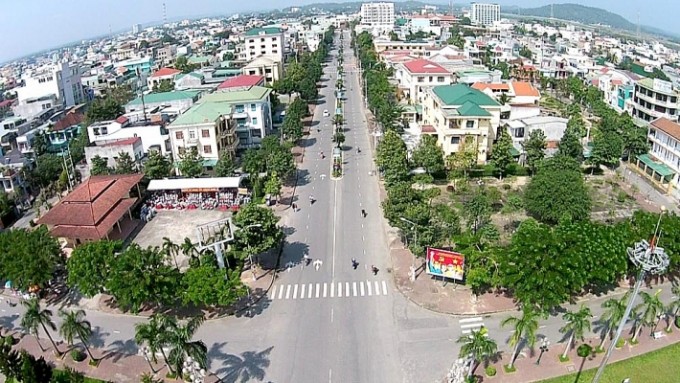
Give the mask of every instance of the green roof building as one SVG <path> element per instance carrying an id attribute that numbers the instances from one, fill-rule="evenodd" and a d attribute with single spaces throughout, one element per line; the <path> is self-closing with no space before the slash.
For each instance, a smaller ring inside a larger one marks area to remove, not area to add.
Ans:
<path id="1" fill-rule="evenodd" d="M 125 106 L 126 113 L 142 110 L 142 104 L 148 110 L 163 106 L 178 108 L 182 112 L 188 109 L 198 101 L 201 95 L 201 91 L 170 91 L 172 92 L 151 93 L 144 96 L 142 101 L 142 97 L 138 97 L 127 103 Z"/>
<path id="2" fill-rule="evenodd" d="M 282 33 L 282 29 L 277 27 L 263 27 L 261 28 L 255 28 L 248 30 L 245 34 L 246 36 L 250 36 L 267 35 L 280 34 Z"/>

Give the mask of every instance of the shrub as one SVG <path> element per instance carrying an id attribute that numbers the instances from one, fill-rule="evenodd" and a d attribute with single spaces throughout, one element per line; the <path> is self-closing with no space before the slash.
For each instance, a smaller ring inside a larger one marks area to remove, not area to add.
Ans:
<path id="1" fill-rule="evenodd" d="M 622 203 L 626 201 L 628 197 L 627 193 L 624 191 L 620 191 L 617 195 L 617 201 L 620 203 Z"/>
<path id="2" fill-rule="evenodd" d="M 674 322 L 675 322 L 675 326 L 679 328 L 680 328 L 680 316 L 676 316 Z"/>
<path id="3" fill-rule="evenodd" d="M 487 376 L 492 377 L 496 375 L 497 373 L 497 371 L 495 367 L 493 366 L 488 366 L 487 368 L 486 366 L 485 372 Z"/>
<path id="4" fill-rule="evenodd" d="M 80 362 L 86 359 L 86 354 L 82 351 L 79 349 L 73 349 L 70 354 L 72 359 L 77 362 Z"/>
<path id="5" fill-rule="evenodd" d="M 625 339 L 621 338 L 619 338 L 616 343 L 615 346 L 617 348 L 622 348 L 625 344 Z"/>

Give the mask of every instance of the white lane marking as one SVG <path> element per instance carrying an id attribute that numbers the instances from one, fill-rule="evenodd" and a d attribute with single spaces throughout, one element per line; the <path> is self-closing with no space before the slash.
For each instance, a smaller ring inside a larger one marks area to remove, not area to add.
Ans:
<path id="1" fill-rule="evenodd" d="M 338 206 L 337 197 L 337 181 L 334 185 L 334 210 L 333 225 L 332 254 L 332 278 L 334 278 L 335 270 L 336 241 L 337 219 L 338 216 L 337 211 L 337 204 Z"/>
<path id="2" fill-rule="evenodd" d="M 271 299 L 275 299 L 276 297 L 276 292 L 277 286 L 273 286 L 271 293 Z"/>
<path id="3" fill-rule="evenodd" d="M 383 295 L 387 295 L 387 288 L 386 283 L 383 279 L 382 283 L 383 293 Z"/>
<path id="4" fill-rule="evenodd" d="M 308 286 L 308 299 L 311 299 L 312 297 L 312 292 L 313 288 L 311 282 Z"/>
<path id="5" fill-rule="evenodd" d="M 476 328 L 481 327 L 483 324 L 483 322 L 478 322 L 480 323 L 465 324 L 461 324 L 461 329 L 465 329 Z"/>
<path id="6" fill-rule="evenodd" d="M 350 286 L 349 282 L 347 282 L 345 288 L 346 286 L 346 295 L 344 296 L 349 297 L 350 295 Z"/>
<path id="7" fill-rule="evenodd" d="M 291 285 L 287 285 L 287 287 L 285 299 L 289 299 L 290 297 L 291 289 Z"/>
<path id="8" fill-rule="evenodd" d="M 298 284 L 295 284 L 294 286 L 293 295 L 292 299 L 297 299 L 298 288 Z"/>
<path id="9" fill-rule="evenodd" d="M 279 290 L 279 292 L 278 299 L 282 299 L 284 291 L 284 289 L 282 285 Z"/>
<path id="10" fill-rule="evenodd" d="M 301 291 L 300 298 L 303 299 L 305 298 L 305 289 L 306 285 L 305 284 L 301 284 Z"/>
<path id="11" fill-rule="evenodd" d="M 342 297 L 342 291 L 343 293 L 342 284 L 341 282 L 338 282 L 338 297 Z"/>
<path id="12" fill-rule="evenodd" d="M 332 281 L 330 284 L 330 297 L 333 298 L 334 296 L 334 287 L 335 285 Z"/>
<path id="13" fill-rule="evenodd" d="M 325 282 L 323 285 L 323 298 L 326 298 L 327 296 L 327 285 Z"/>
<path id="14" fill-rule="evenodd" d="M 353 288 L 353 296 L 357 296 L 357 286 L 356 282 L 353 282 L 352 286 Z"/>
<path id="15" fill-rule="evenodd" d="M 315 298 L 319 298 L 320 292 L 320 283 L 317 283 L 316 286 L 316 291 Z"/>
<path id="16" fill-rule="evenodd" d="M 474 318 L 469 318 L 461 319 L 460 318 L 459 323 L 464 324 L 462 323 L 479 322 L 483 321 L 483 319 L 482 317 L 472 317 Z"/>
<path id="17" fill-rule="evenodd" d="M 332 369 L 329 369 L 329 383 L 333 382 L 332 381 Z"/>
<path id="18" fill-rule="evenodd" d="M 364 285 L 363 281 L 361 281 L 359 282 L 360 290 L 360 295 L 363 296 L 365 295 Z"/>
<path id="19" fill-rule="evenodd" d="M 332 307 L 331 312 L 331 323 L 333 322 L 334 316 L 334 310 Z"/>
<path id="20" fill-rule="evenodd" d="M 372 285 L 370 281 L 367 281 L 366 286 L 367 284 L 368 296 L 372 296 Z"/>

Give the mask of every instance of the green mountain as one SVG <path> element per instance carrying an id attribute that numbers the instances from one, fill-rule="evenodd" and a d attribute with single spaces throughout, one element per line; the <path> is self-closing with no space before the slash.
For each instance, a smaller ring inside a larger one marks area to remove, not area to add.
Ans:
<path id="1" fill-rule="evenodd" d="M 519 13 L 523 16 L 532 16 L 548 18 L 552 16 L 557 19 L 568 20 L 591 25 L 596 24 L 624 30 L 633 31 L 636 29 L 636 25 L 619 15 L 600 8 L 591 7 L 570 3 L 558 4 L 550 5 L 534 8 L 521 8 Z M 505 13 L 518 14 L 517 7 L 503 7 L 502 12 Z"/>

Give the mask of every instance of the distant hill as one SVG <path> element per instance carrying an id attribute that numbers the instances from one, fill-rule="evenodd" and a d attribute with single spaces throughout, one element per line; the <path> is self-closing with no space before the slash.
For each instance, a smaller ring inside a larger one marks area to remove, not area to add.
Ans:
<path id="1" fill-rule="evenodd" d="M 356 1 L 352 2 L 332 3 L 316 3 L 297 7 L 303 12 L 315 10 L 320 10 L 328 12 L 358 12 L 365 1 Z M 399 1 L 395 2 L 395 12 L 409 12 L 422 9 L 423 5 L 435 5 L 431 3 L 416 1 Z M 289 10 L 291 7 L 283 8 L 283 12 Z M 448 8 L 439 4 L 438 7 Z"/>
<path id="2" fill-rule="evenodd" d="M 590 7 L 577 4 L 566 3 L 564 4 L 554 4 L 552 7 L 552 16 L 557 19 L 575 21 L 584 24 L 591 24 L 601 25 L 624 30 L 633 31 L 636 29 L 636 25 L 619 15 L 600 8 Z M 521 8 L 520 12 L 522 16 L 532 16 L 548 18 L 551 17 L 551 5 L 534 8 Z M 502 12 L 516 14 L 517 12 L 517 7 L 503 7 Z"/>

